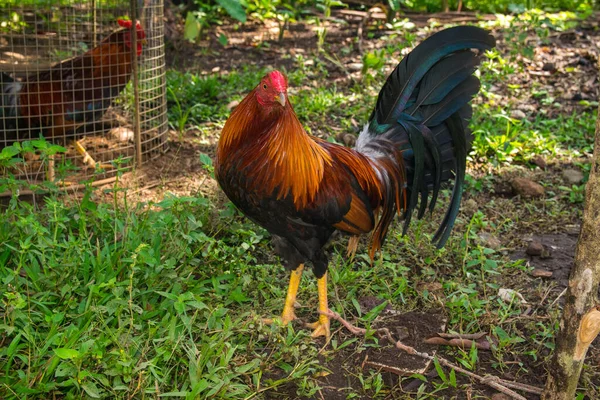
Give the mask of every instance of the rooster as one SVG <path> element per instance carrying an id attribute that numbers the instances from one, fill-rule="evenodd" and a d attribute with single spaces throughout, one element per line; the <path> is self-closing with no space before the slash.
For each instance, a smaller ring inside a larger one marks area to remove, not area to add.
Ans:
<path id="1" fill-rule="evenodd" d="M 5 140 L 9 143 L 23 138 L 36 137 L 40 133 L 47 137 L 54 137 L 75 133 L 78 128 L 101 118 L 113 100 L 125 87 L 131 78 L 132 64 L 132 41 L 131 35 L 132 21 L 119 19 L 118 24 L 121 28 L 108 36 L 98 45 L 82 55 L 60 62 L 47 70 L 39 71 L 19 81 L 13 79 L 5 73 L 0 74 L 0 130 L 4 131 Z M 136 52 L 140 57 L 146 35 L 140 23 L 136 21 Z M 95 162 L 87 153 L 81 144 L 77 140 L 75 146 L 90 166 L 95 168 Z"/>
<path id="2" fill-rule="evenodd" d="M 441 248 L 448 238 L 458 213 L 464 180 L 467 154 L 472 138 L 467 125 L 471 114 L 470 99 L 479 91 L 479 81 L 473 74 L 480 61 L 481 52 L 495 46 L 495 39 L 484 30 L 473 26 L 462 26 L 444 30 L 428 38 L 403 59 L 387 79 L 379 94 L 375 108 L 359 136 L 354 150 L 307 135 L 298 119 L 287 96 L 288 85 L 285 75 L 276 70 L 268 73 L 234 110 L 224 126 L 218 145 L 215 167 L 216 178 L 226 195 L 247 217 L 270 232 L 275 249 L 285 267 L 292 271 L 281 320 L 285 324 L 295 319 L 294 304 L 304 265 L 309 262 L 318 281 L 320 319 L 311 326 L 314 336 L 330 336 L 327 296 L 327 273 L 328 259 L 323 249 L 335 229 L 350 235 L 349 252 L 355 253 L 359 235 L 371 233 L 370 257 L 381 248 L 395 214 L 403 215 L 405 232 L 415 209 L 419 218 L 435 207 L 441 184 L 453 178 L 454 184 L 449 207 L 433 239 Z"/>

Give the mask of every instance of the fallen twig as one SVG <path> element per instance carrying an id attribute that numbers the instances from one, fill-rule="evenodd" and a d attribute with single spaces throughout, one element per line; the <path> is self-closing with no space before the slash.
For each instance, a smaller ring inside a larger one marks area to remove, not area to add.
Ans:
<path id="1" fill-rule="evenodd" d="M 443 338 L 450 339 L 456 339 L 454 338 L 463 339 L 474 340 L 478 340 L 482 338 L 486 335 L 486 332 L 481 332 L 473 334 L 455 334 L 440 332 L 441 333 L 437 333 L 437 335 Z"/>
<path id="2" fill-rule="evenodd" d="M 444 345 L 462 348 L 463 349 L 470 349 L 474 344 L 477 349 L 484 350 L 490 350 L 490 342 L 486 341 L 481 342 L 469 339 L 461 338 L 447 339 L 440 337 L 432 337 L 430 338 L 424 339 L 424 343 L 431 344 L 440 345 Z"/>
<path id="3" fill-rule="evenodd" d="M 558 296 L 550 305 L 548 308 L 552 308 L 558 301 L 567 291 L 568 287 L 564 289 Z"/>
<path id="4" fill-rule="evenodd" d="M 514 388 L 532 393 L 541 393 L 541 389 L 539 388 L 514 382 L 506 381 L 491 375 L 481 376 L 470 371 L 464 369 L 439 356 L 435 357 L 423 352 L 419 352 L 415 348 L 406 345 L 401 342 L 395 340 L 390 332 L 387 328 L 374 329 L 376 332 L 384 335 L 391 343 L 395 343 L 396 348 L 412 355 L 415 355 L 428 360 L 432 360 L 436 359 L 441 364 L 458 372 L 468 376 L 509 396 L 514 399 L 521 400 L 527 400 L 527 399 L 509 388 L 509 386 Z M 328 312 L 319 312 L 339 322 L 351 332 L 356 335 L 365 335 L 366 329 L 353 326 L 353 325 L 341 317 L 338 313 L 328 310 Z"/>
<path id="5" fill-rule="evenodd" d="M 533 386 L 517 382 L 504 380 L 497 377 L 492 377 L 498 380 L 501 384 L 507 387 L 524 391 L 530 393 L 541 395 L 543 391 L 543 389 Z"/>

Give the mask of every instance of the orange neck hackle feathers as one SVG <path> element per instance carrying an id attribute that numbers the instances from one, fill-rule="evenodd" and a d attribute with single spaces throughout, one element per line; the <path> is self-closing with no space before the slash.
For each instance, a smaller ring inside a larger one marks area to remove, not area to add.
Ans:
<path id="1" fill-rule="evenodd" d="M 276 194 L 278 199 L 291 195 L 297 209 L 304 207 L 314 199 L 324 175 L 326 166 L 331 165 L 331 157 L 327 151 L 318 145 L 304 130 L 287 98 L 287 85 L 284 75 L 278 71 L 272 71 L 261 82 L 234 110 L 223 128 L 217 151 L 217 164 L 224 165 L 235 161 L 239 170 L 248 171 L 247 175 L 252 177 L 253 189 L 265 194 Z"/>

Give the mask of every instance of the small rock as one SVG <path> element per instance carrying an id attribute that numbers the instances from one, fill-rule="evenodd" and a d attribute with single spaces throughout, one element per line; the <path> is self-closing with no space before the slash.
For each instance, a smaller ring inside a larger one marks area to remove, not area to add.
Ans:
<path id="1" fill-rule="evenodd" d="M 585 66 L 587 66 L 591 64 L 590 60 L 585 57 L 580 57 L 578 60 L 578 65 Z"/>
<path id="2" fill-rule="evenodd" d="M 363 67 L 363 64 L 361 63 L 351 63 L 347 65 L 347 68 L 351 71 L 361 71 Z"/>
<path id="3" fill-rule="evenodd" d="M 487 247 L 492 249 L 496 249 L 500 248 L 502 244 L 501 243 L 499 239 L 491 234 L 486 232 L 481 232 L 478 236 L 482 243 L 483 244 Z"/>
<path id="4" fill-rule="evenodd" d="M 544 196 L 545 192 L 544 187 L 537 183 L 525 178 L 514 178 L 511 183 L 514 192 L 519 195 L 527 197 L 540 197 Z"/>
<path id="5" fill-rule="evenodd" d="M 239 101 L 235 100 L 234 100 L 230 102 L 229 102 L 226 107 L 229 111 L 231 111 L 236 108 L 239 104 Z"/>
<path id="6" fill-rule="evenodd" d="M 548 63 L 544 63 L 544 66 L 543 64 L 542 69 L 543 71 L 554 72 L 557 70 L 555 64 L 550 62 L 546 62 Z"/>
<path id="7" fill-rule="evenodd" d="M 508 303 L 510 303 L 514 301 L 518 301 L 522 304 L 527 304 L 527 302 L 521 293 L 518 292 L 512 289 L 504 288 L 500 288 L 498 291 L 498 297 L 504 301 Z"/>
<path id="8" fill-rule="evenodd" d="M 314 60 L 310 59 L 309 59 L 304 62 L 304 66 L 313 66 L 314 64 Z"/>
<path id="9" fill-rule="evenodd" d="M 526 114 L 522 111 L 518 109 L 516 109 L 511 111 L 510 117 L 514 119 L 521 120 L 526 118 Z"/>
<path id="10" fill-rule="evenodd" d="M 357 138 L 355 135 L 349 133 L 343 132 L 339 132 L 339 133 L 335 135 L 335 137 L 336 141 L 344 144 L 345 146 L 352 147 L 355 145 Z"/>
<path id="11" fill-rule="evenodd" d="M 212 67 L 212 72 L 215 73 L 220 71 L 220 67 L 214 67 L 213 69 Z"/>
<path id="12" fill-rule="evenodd" d="M 547 168 L 547 163 L 543 157 L 538 155 L 530 159 L 531 162 L 535 165 L 539 167 L 544 170 Z"/>
<path id="13" fill-rule="evenodd" d="M 553 273 L 554 272 L 550 271 L 540 268 L 537 268 L 530 272 L 533 277 L 541 277 L 545 278 L 552 277 Z"/>
<path id="14" fill-rule="evenodd" d="M 541 256 L 544 251 L 544 247 L 543 244 L 537 241 L 532 241 L 529 245 L 526 250 L 526 254 L 530 255 L 531 256 Z"/>
<path id="15" fill-rule="evenodd" d="M 583 173 L 579 170 L 575 169 L 565 169 L 562 173 L 562 175 L 566 182 L 572 185 L 577 184 L 578 184 L 582 181 L 584 177 Z"/>
<path id="16" fill-rule="evenodd" d="M 126 142 L 133 141 L 134 139 L 134 133 L 131 129 L 124 127 L 116 127 L 118 128 L 114 128 L 109 131 L 109 135 L 121 142 Z"/>

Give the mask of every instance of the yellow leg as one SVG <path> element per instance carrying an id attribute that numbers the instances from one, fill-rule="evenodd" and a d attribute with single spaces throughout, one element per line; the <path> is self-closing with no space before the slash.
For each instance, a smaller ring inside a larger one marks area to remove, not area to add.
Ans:
<path id="1" fill-rule="evenodd" d="M 281 319 L 282 324 L 284 325 L 296 319 L 294 308 L 295 301 L 304 268 L 304 264 L 300 264 L 299 267 L 291 272 L 290 280 Z M 272 319 L 265 319 L 265 323 L 273 323 Z"/>
<path id="2" fill-rule="evenodd" d="M 329 340 L 330 334 L 330 320 L 328 316 L 321 314 L 318 321 L 314 323 L 307 325 L 314 330 L 311 336 L 313 337 L 324 336 Z M 319 311 L 323 312 L 327 312 L 329 310 L 328 306 L 327 293 L 327 273 L 317 281 L 318 285 L 319 307 Z"/>
<path id="3" fill-rule="evenodd" d="M 86 164 L 90 167 L 94 169 L 96 168 L 96 162 L 87 151 L 83 146 L 81 143 L 82 142 L 78 140 L 74 142 L 76 150 L 83 156 L 83 160 L 84 164 Z M 109 164 L 98 164 L 99 169 L 109 169 L 113 166 Z"/>

